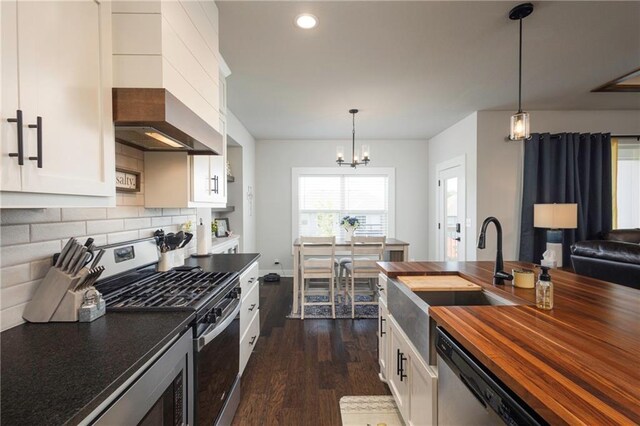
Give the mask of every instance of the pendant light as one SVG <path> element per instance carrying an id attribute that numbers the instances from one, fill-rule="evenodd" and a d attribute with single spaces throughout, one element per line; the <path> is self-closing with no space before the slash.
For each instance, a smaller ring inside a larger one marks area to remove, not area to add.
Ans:
<path id="1" fill-rule="evenodd" d="M 367 166 L 370 160 L 370 149 L 368 145 L 362 145 L 361 151 L 362 152 L 358 153 L 355 148 L 355 114 L 360 111 L 357 109 L 350 109 L 349 112 L 352 116 L 352 159 L 351 163 L 346 163 L 344 159 L 344 150 L 343 146 L 337 146 L 337 159 L 336 161 L 339 166 L 348 165 L 354 168 L 363 164 Z"/>
<path id="2" fill-rule="evenodd" d="M 522 93 L 522 20 L 528 16 L 533 12 L 533 4 L 529 3 L 524 3 L 514 7 L 509 14 L 510 20 L 519 20 L 519 69 L 518 92 L 518 112 L 511 116 L 510 125 L 510 140 L 526 140 L 530 138 L 530 132 L 529 113 L 522 111 L 521 103 Z"/>

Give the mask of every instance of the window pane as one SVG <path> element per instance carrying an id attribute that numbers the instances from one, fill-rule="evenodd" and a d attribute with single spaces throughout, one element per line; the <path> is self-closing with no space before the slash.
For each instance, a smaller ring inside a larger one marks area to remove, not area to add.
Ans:
<path id="1" fill-rule="evenodd" d="M 339 231 L 339 213 L 335 212 L 304 212 L 299 215 L 300 220 L 299 225 L 299 236 L 329 236 L 338 235 Z"/>
<path id="2" fill-rule="evenodd" d="M 300 209 L 305 210 L 337 210 L 341 209 L 341 200 L 342 196 L 341 185 L 341 180 L 340 176 L 303 176 L 299 178 L 299 199 Z"/>
<path id="3" fill-rule="evenodd" d="M 617 227 L 621 229 L 640 227 L 640 144 L 618 144 L 618 151 L 617 202 Z"/>
<path id="4" fill-rule="evenodd" d="M 343 240 L 346 236 L 346 231 L 340 225 L 341 218 L 348 215 L 357 217 L 361 226 L 355 231 L 356 235 L 371 236 L 377 236 L 388 235 L 389 226 L 388 221 L 388 177 L 369 175 L 362 176 L 328 175 L 308 175 L 299 177 L 298 184 L 298 236 L 334 236 Z"/>
<path id="5" fill-rule="evenodd" d="M 387 210 L 387 178 L 382 176 L 349 176 L 345 178 L 345 208 L 348 210 Z"/>

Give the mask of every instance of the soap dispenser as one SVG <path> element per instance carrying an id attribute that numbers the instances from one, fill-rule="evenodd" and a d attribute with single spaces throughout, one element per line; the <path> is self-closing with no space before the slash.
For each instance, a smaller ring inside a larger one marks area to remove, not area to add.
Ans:
<path id="1" fill-rule="evenodd" d="M 539 266 L 542 271 L 536 284 L 536 304 L 539 309 L 549 310 L 553 308 L 553 286 L 549 272 L 550 267 L 544 266 Z"/>

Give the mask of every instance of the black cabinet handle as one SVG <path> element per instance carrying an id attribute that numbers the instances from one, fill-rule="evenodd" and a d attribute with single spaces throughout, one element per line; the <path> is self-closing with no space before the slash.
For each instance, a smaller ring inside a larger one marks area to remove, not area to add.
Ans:
<path id="1" fill-rule="evenodd" d="M 24 156 L 23 133 L 23 118 L 22 111 L 18 109 L 16 112 L 16 118 L 8 118 L 7 121 L 11 123 L 17 123 L 17 143 L 18 153 L 8 153 L 9 157 L 18 157 L 18 163 L 20 166 L 24 165 Z"/>
<path id="2" fill-rule="evenodd" d="M 37 167 L 42 169 L 43 165 L 43 161 L 42 136 L 42 117 L 38 116 L 37 119 L 36 124 L 29 124 L 28 127 L 37 129 L 37 157 L 27 157 L 33 161 L 37 161 Z"/>
<path id="3" fill-rule="evenodd" d="M 256 304 L 252 304 L 250 308 L 248 308 L 248 311 L 253 311 L 253 310 L 256 306 Z"/>
<path id="4" fill-rule="evenodd" d="M 401 360 L 400 362 L 401 353 L 399 347 L 397 350 L 397 357 L 396 362 L 397 370 L 396 375 L 400 375 L 401 373 Z"/>
<path id="5" fill-rule="evenodd" d="M 386 333 L 387 332 L 383 331 L 383 322 L 386 322 L 386 319 L 381 316 L 380 319 L 380 337 L 384 336 Z"/>
<path id="6" fill-rule="evenodd" d="M 249 341 L 249 345 L 254 345 L 255 341 L 257 337 L 258 336 L 253 336 L 250 342 Z"/>
<path id="7" fill-rule="evenodd" d="M 400 381 L 403 381 L 404 378 L 407 378 L 407 375 L 405 374 L 404 363 L 407 359 L 404 355 L 404 353 L 400 353 L 400 360 L 399 358 L 400 364 L 399 368 L 400 372 L 399 374 L 400 376 Z"/>

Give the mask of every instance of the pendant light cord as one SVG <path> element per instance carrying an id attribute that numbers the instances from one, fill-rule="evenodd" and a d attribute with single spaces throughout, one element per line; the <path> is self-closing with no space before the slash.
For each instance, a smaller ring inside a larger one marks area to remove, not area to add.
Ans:
<path id="1" fill-rule="evenodd" d="M 519 20 L 519 68 L 518 97 L 518 113 L 522 112 L 521 104 L 522 82 L 522 17 Z"/>

